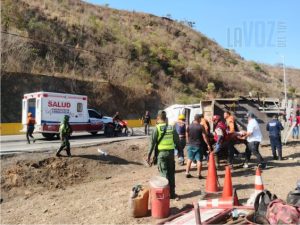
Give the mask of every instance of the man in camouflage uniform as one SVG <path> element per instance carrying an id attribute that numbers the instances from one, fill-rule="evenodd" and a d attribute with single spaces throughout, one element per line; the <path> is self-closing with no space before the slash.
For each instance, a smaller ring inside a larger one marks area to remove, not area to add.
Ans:
<path id="1" fill-rule="evenodd" d="M 60 152 L 65 148 L 66 148 L 66 150 L 68 157 L 71 157 L 70 146 L 69 138 L 72 132 L 72 129 L 69 123 L 69 116 L 67 115 L 65 115 L 63 119 L 63 120 L 60 125 L 59 130 L 61 141 L 61 145 L 59 149 L 57 151 L 56 156 L 59 157 L 61 156 Z"/>
<path id="2" fill-rule="evenodd" d="M 174 126 L 168 125 L 167 120 L 166 111 L 158 111 L 157 122 L 156 128 L 152 134 L 150 141 L 150 146 L 147 161 L 150 165 L 151 155 L 158 141 L 163 135 L 165 128 L 166 130 L 165 134 L 163 137 L 157 147 L 158 151 L 158 155 L 157 160 L 158 167 L 161 176 L 167 178 L 169 182 L 170 190 L 170 199 L 174 199 L 178 198 L 175 192 L 175 168 L 174 149 L 179 147 L 179 139 L 178 135 Z"/>

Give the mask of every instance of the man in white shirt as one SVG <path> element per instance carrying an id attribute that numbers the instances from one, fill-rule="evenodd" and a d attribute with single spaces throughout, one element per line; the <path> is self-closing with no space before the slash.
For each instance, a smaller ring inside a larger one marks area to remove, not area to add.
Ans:
<path id="1" fill-rule="evenodd" d="M 251 153 L 253 153 L 257 159 L 258 164 L 260 168 L 265 168 L 266 164 L 264 160 L 259 152 L 259 147 L 260 143 L 262 140 L 262 134 L 258 123 L 254 117 L 254 113 L 249 112 L 247 115 L 248 119 L 247 131 L 243 133 L 244 137 L 242 138 L 247 139 L 248 144 L 248 148 L 246 150 L 246 158 L 244 166 L 244 168 L 248 168 L 248 162 L 250 161 Z"/>

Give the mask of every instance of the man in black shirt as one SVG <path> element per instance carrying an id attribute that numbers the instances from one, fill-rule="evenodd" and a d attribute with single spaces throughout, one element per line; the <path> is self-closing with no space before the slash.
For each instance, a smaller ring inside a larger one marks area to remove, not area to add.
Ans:
<path id="1" fill-rule="evenodd" d="M 198 178 L 201 179 L 202 177 L 201 175 L 202 163 L 204 152 L 203 153 L 204 149 L 205 144 L 206 144 L 209 151 L 211 151 L 211 147 L 208 140 L 206 133 L 202 125 L 200 124 L 201 120 L 201 116 L 197 113 L 194 118 L 194 120 L 188 127 L 187 125 L 186 132 L 187 143 L 188 149 L 187 147 L 188 159 L 186 169 L 186 177 L 189 178 L 191 177 L 190 173 L 189 173 L 192 161 L 197 161 L 197 166 Z"/>

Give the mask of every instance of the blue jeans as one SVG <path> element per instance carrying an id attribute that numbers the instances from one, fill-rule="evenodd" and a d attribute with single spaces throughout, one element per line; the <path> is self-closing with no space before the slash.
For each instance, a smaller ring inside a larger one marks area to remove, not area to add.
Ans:
<path id="1" fill-rule="evenodd" d="M 298 140 L 299 136 L 299 126 L 295 126 L 293 129 L 293 135 L 292 133 L 293 137 L 293 138 L 297 138 Z"/>
<path id="2" fill-rule="evenodd" d="M 270 136 L 269 139 L 270 137 L 270 142 L 272 150 L 273 157 L 277 157 L 276 149 L 278 152 L 278 157 L 281 158 L 282 158 L 282 146 L 281 137 L 279 136 Z"/>
<path id="3" fill-rule="evenodd" d="M 187 152 L 188 158 L 189 159 L 192 161 L 198 161 L 202 162 L 203 158 L 203 152 L 201 148 L 199 147 L 192 146 L 188 146 L 187 148 Z"/>

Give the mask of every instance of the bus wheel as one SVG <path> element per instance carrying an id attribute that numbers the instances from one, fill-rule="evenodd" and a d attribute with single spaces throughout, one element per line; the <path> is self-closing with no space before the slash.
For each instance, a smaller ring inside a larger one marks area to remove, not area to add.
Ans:
<path id="1" fill-rule="evenodd" d="M 98 132 L 91 132 L 91 133 L 94 137 Z"/>

